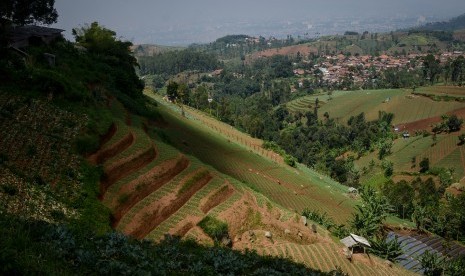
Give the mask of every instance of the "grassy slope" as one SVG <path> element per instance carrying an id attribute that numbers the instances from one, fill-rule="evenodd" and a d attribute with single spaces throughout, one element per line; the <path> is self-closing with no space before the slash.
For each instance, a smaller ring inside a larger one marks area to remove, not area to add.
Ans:
<path id="1" fill-rule="evenodd" d="M 411 91 L 396 89 L 387 89 L 385 90 L 344 91 L 337 91 L 333 92 L 332 99 L 328 101 L 329 95 L 313 96 L 307 96 L 295 100 L 288 103 L 288 107 L 293 111 L 314 111 L 307 108 L 302 108 L 305 104 L 312 103 L 312 105 L 317 97 L 323 103 L 319 109 L 319 116 L 322 117 L 325 112 L 329 113 L 330 117 L 336 118 L 343 124 L 352 116 L 358 115 L 359 113 L 364 112 L 367 120 L 372 120 L 377 119 L 379 110 L 394 113 L 394 124 L 406 123 L 432 117 L 439 116 L 451 111 L 465 107 L 465 103 L 454 101 L 434 101 L 426 97 L 417 96 L 411 97 Z M 384 101 L 389 98 L 389 101 Z"/>
<path id="2" fill-rule="evenodd" d="M 307 207 L 325 212 L 339 222 L 344 222 L 350 217 L 354 203 L 343 194 L 345 187 L 308 169 L 295 169 L 273 162 L 268 159 L 253 153 L 245 146 L 230 142 L 224 137 L 197 121 L 183 118 L 177 113 L 167 108 L 161 108 L 160 111 L 165 119 L 170 122 L 170 127 L 163 129 L 163 133 L 168 136 L 172 143 L 186 153 L 197 156 L 201 161 L 210 165 L 222 173 L 227 174 L 241 181 L 253 189 L 262 193 L 274 201 L 284 206 L 300 212 Z M 177 135 L 182 131 L 184 136 Z M 277 182 L 278 178 L 282 185 Z"/>

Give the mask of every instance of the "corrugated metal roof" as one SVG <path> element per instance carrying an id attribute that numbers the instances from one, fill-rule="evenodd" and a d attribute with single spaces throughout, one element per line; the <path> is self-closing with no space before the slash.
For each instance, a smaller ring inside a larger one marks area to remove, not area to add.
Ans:
<path id="1" fill-rule="evenodd" d="M 340 240 L 344 245 L 348 247 L 352 247 L 359 244 L 365 246 L 371 247 L 371 246 L 367 239 L 363 237 L 350 233 L 350 235 Z"/>

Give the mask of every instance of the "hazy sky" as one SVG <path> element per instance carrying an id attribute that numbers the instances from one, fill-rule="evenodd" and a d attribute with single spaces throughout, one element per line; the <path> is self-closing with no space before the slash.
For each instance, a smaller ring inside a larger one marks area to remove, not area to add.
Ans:
<path id="1" fill-rule="evenodd" d="M 191 27 L 197 25 L 220 25 L 225 23 L 239 21 L 258 22 L 271 19 L 282 20 L 320 19 L 334 17 L 346 17 L 405 16 L 415 17 L 419 16 L 447 18 L 465 13 L 465 0 L 385 0 L 381 1 L 375 0 L 259 0 L 171 0 L 164 1 L 158 0 L 75 0 L 55 0 L 55 6 L 59 14 L 58 22 L 55 26 L 67 30 L 68 35 L 73 27 L 96 21 L 126 38 L 136 43 L 140 40 L 143 33 L 149 31 L 158 32 L 173 29 Z"/>

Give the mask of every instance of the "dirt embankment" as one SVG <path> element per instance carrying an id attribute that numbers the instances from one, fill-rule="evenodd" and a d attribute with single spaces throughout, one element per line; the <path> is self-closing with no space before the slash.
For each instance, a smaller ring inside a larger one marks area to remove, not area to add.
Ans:
<path id="1" fill-rule="evenodd" d="M 123 187 L 117 195 L 123 196 L 128 195 L 123 202 L 118 205 L 119 196 L 115 197 L 117 207 L 114 209 L 112 226 L 116 227 L 122 218 L 132 207 L 167 183 L 189 166 L 189 160 L 183 155 L 176 159 L 166 161 L 160 165 L 153 168 L 152 170 L 136 179 Z"/>
<path id="2" fill-rule="evenodd" d="M 210 181 L 214 177 L 209 173 L 199 179 L 182 193 L 177 196 L 177 197 L 162 208 L 157 210 L 154 210 L 152 214 L 145 217 L 144 221 L 142 221 L 136 229 L 129 234 L 138 239 L 142 239 L 150 233 L 151 231 L 181 208 L 189 199 Z M 182 183 L 180 187 L 182 187 Z"/>
<path id="3" fill-rule="evenodd" d="M 435 116 L 437 117 L 433 117 L 427 118 L 404 124 L 399 124 L 400 128 L 400 131 L 406 131 L 413 132 L 417 130 L 423 130 L 432 131 L 432 127 L 436 124 L 442 122 L 442 120 L 441 116 Z M 465 108 L 461 108 L 447 113 L 445 114 L 450 115 L 456 114 L 459 118 L 465 118 Z"/>
<path id="4" fill-rule="evenodd" d="M 228 230 L 230 237 L 234 239 L 233 246 L 234 249 L 242 250 L 248 248 L 257 248 L 270 246 L 288 242 L 300 244 L 313 244 L 319 242 L 326 242 L 326 238 L 322 235 L 317 233 L 313 233 L 309 226 L 303 226 L 298 215 L 286 221 L 280 221 L 281 211 L 277 208 L 269 206 L 259 207 L 253 195 L 246 193 L 243 197 L 232 206 L 219 215 L 219 219 L 223 220 L 228 222 L 229 230 Z M 270 231 L 273 237 L 269 239 L 265 237 L 265 231 Z"/>
<path id="5" fill-rule="evenodd" d="M 130 146 L 131 146 L 134 141 L 134 136 L 132 132 L 127 133 L 122 139 L 110 146 L 106 148 L 100 150 L 90 156 L 89 156 L 88 160 L 93 164 L 102 164 L 106 161 L 110 159 L 120 153 L 126 149 Z"/>
<path id="6" fill-rule="evenodd" d="M 110 186 L 122 178 L 127 176 L 145 166 L 155 159 L 157 154 L 155 149 L 152 145 L 150 148 L 141 151 L 127 158 L 122 160 L 116 164 L 105 170 L 105 172 L 100 184 L 100 198 L 102 198 Z"/>
<path id="7" fill-rule="evenodd" d="M 224 186 L 223 186 L 218 190 L 212 192 L 211 195 L 207 196 L 207 198 L 200 208 L 204 214 L 205 214 L 212 209 L 225 201 L 234 194 L 234 189 L 228 184 Z"/>

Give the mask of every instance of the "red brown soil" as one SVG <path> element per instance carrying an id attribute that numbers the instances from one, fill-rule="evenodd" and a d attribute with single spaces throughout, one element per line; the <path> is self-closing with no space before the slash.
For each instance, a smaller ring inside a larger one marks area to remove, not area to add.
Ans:
<path id="1" fill-rule="evenodd" d="M 132 207 L 170 181 L 177 175 L 189 166 L 189 160 L 183 156 L 178 157 L 180 158 L 166 161 L 160 165 L 155 167 L 147 173 L 141 176 L 124 186 L 118 193 L 118 195 L 129 195 L 129 198 L 123 203 L 117 206 L 113 214 L 113 226 L 116 227 L 121 219 Z M 118 204 L 118 200 L 119 196 L 114 197 L 114 206 Z"/>
<path id="2" fill-rule="evenodd" d="M 203 204 L 202 203 L 200 208 L 205 214 L 213 208 L 217 206 L 227 200 L 227 199 L 233 195 L 234 191 L 234 189 L 229 185 L 225 185 L 227 186 L 222 186 L 219 190 L 215 191 L 213 191 L 208 197 L 207 195 L 207 199 Z"/>
<path id="3" fill-rule="evenodd" d="M 207 174 L 192 185 L 188 189 L 178 196 L 167 205 L 162 208 L 163 209 L 153 210 L 152 214 L 148 215 L 145 221 L 141 221 L 139 225 L 129 234 L 138 239 L 142 239 L 150 233 L 154 229 L 160 224 L 167 219 L 182 207 L 189 199 L 209 182 L 213 177 L 211 174 Z"/>
<path id="4" fill-rule="evenodd" d="M 309 45 L 302 44 L 300 45 L 295 45 L 279 48 L 277 48 L 269 49 L 258 52 L 255 53 L 250 56 L 248 56 L 246 62 L 250 62 L 261 57 L 270 57 L 275 55 L 294 56 L 298 54 L 296 53 L 299 53 L 303 56 L 307 56 L 311 53 L 318 53 L 318 49 L 314 47 L 310 47 Z"/>
<path id="5" fill-rule="evenodd" d="M 186 234 L 187 234 L 190 232 L 195 232 L 196 240 L 198 243 L 205 244 L 209 244 L 213 245 L 213 240 L 206 234 L 203 231 L 199 226 L 194 226 L 193 228 L 189 230 Z"/>
<path id="6" fill-rule="evenodd" d="M 110 186 L 122 178 L 127 176 L 145 166 L 155 159 L 157 153 L 154 147 L 152 145 L 149 149 L 143 150 L 129 157 L 124 159 L 113 165 L 109 168 L 105 169 L 105 172 L 100 184 L 100 198 L 102 198 Z"/>
<path id="7" fill-rule="evenodd" d="M 436 124 L 442 122 L 442 120 L 441 116 L 435 116 L 437 117 L 432 117 L 407 123 L 405 124 L 398 124 L 402 126 L 401 130 L 407 130 L 405 131 L 413 132 L 416 130 L 423 130 L 432 131 L 432 127 Z M 445 114 L 450 115 L 456 114 L 459 118 L 465 118 L 465 108 L 461 108 L 447 113 Z"/>
<path id="8" fill-rule="evenodd" d="M 188 222 L 183 224 L 179 229 L 174 230 L 174 234 L 175 236 L 184 237 L 187 232 L 194 227 L 194 225 L 198 223 L 201 219 L 199 218 L 197 218 L 198 221 L 194 223 L 192 221 L 188 221 Z"/>
<path id="9" fill-rule="evenodd" d="M 259 207 L 254 197 L 247 192 L 243 197 L 232 206 L 220 214 L 219 218 L 227 222 L 229 227 L 229 235 L 234 239 L 233 248 L 241 250 L 248 248 L 254 248 L 270 246 L 285 242 L 291 242 L 301 244 L 312 244 L 318 242 L 325 242 L 327 238 L 323 237 L 319 234 L 314 234 L 308 226 L 304 226 L 299 220 L 291 219 L 284 222 L 279 220 L 281 214 L 280 210 L 274 208 L 270 209 L 267 207 Z M 261 218 L 259 225 L 250 222 L 250 214 L 259 214 Z M 267 239 L 264 235 L 265 231 L 270 231 L 272 234 L 272 239 Z M 250 238 L 250 230 L 254 233 L 255 238 L 253 242 Z M 285 234 L 285 229 L 291 230 L 289 234 Z M 303 237 L 298 236 L 299 231 Z"/>
<path id="10" fill-rule="evenodd" d="M 91 155 L 88 159 L 90 163 L 95 164 L 101 164 L 115 156 L 125 150 L 133 144 L 134 140 L 134 136 L 132 132 L 130 132 L 120 140 L 117 142 L 106 148 L 102 149 Z"/>

